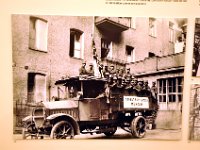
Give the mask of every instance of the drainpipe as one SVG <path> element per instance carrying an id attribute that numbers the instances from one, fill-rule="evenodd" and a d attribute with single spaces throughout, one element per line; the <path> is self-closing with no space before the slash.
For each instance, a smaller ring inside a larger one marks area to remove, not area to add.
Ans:
<path id="1" fill-rule="evenodd" d="M 51 88 L 52 84 L 51 86 L 52 82 L 51 79 L 52 81 L 51 74 L 52 69 L 51 62 L 51 57 L 50 59 L 50 66 L 49 79 L 49 84 L 48 88 L 49 92 L 49 101 L 51 101 L 51 95 L 52 97 L 51 92 L 51 90 L 52 86 Z"/>
<path id="2" fill-rule="evenodd" d="M 156 71 L 158 71 L 158 56 L 156 56 Z"/>

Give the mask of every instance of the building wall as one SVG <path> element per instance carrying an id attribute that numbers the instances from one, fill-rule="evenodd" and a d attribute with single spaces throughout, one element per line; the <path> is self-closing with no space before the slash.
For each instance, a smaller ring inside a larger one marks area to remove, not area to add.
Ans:
<path id="1" fill-rule="evenodd" d="M 182 53 L 178 53 L 176 54 L 170 55 L 163 57 L 150 57 L 146 58 L 143 60 L 128 64 L 126 65 L 131 69 L 131 73 L 137 75 L 142 74 L 146 74 L 156 72 L 162 70 L 166 70 L 171 68 L 184 67 L 185 58 L 185 54 L 183 51 Z"/>
<path id="2" fill-rule="evenodd" d="M 172 129 L 180 129 L 181 127 L 182 108 L 182 101 L 171 102 L 165 101 L 167 102 L 160 102 L 158 97 L 158 99 L 159 109 L 156 120 L 156 126 L 157 128 Z M 160 79 L 165 79 L 172 78 L 183 77 L 184 72 L 183 71 L 185 70 L 179 70 L 181 71 L 172 72 L 168 72 L 153 74 L 154 75 L 143 76 L 142 79 L 147 80 L 148 80 L 150 88 L 152 86 L 152 82 L 155 81 L 156 81 L 157 82 L 157 86 L 158 88 L 158 82 L 157 81 Z"/>
<path id="3" fill-rule="evenodd" d="M 28 115 L 31 110 L 27 103 L 28 74 L 29 72 L 40 73 L 45 74 L 46 82 L 46 99 L 48 100 L 57 95 L 57 87 L 54 85 L 55 81 L 59 79 L 63 76 L 73 76 L 78 75 L 78 71 L 81 64 L 83 60 L 81 59 L 73 58 L 69 56 L 70 42 L 70 29 L 73 28 L 81 30 L 84 34 L 84 59 L 90 60 L 92 57 L 92 27 L 93 23 L 92 17 L 74 17 L 52 16 L 37 16 L 40 18 L 45 19 L 48 23 L 48 51 L 46 52 L 29 49 L 29 34 L 30 16 L 26 15 L 12 15 L 13 52 L 13 90 L 14 96 L 13 100 L 14 104 L 14 111 L 18 115 L 14 121 L 19 124 L 22 117 Z M 23 111 L 17 111 L 17 107 L 25 110 Z"/>
<path id="4" fill-rule="evenodd" d="M 180 28 L 176 20 L 174 19 L 170 19 L 156 18 L 156 37 L 150 36 L 149 33 L 149 18 L 135 18 L 135 28 L 130 28 L 118 34 L 109 33 L 109 32 L 99 29 L 95 26 L 95 41 L 97 41 L 97 48 L 100 52 L 100 38 L 106 37 L 107 38 L 113 41 L 113 58 L 117 58 L 122 60 L 126 60 L 125 50 L 126 46 L 126 45 L 134 47 L 135 53 L 135 61 L 143 60 L 147 57 L 149 57 L 149 52 L 153 53 L 157 56 L 164 56 L 174 54 L 174 46 L 175 42 L 180 35 L 181 37 L 181 32 L 179 28 Z M 169 22 L 173 22 L 174 24 L 174 42 L 170 42 L 169 37 Z M 110 18 L 115 21 L 117 19 L 112 19 L 115 17 Z"/>

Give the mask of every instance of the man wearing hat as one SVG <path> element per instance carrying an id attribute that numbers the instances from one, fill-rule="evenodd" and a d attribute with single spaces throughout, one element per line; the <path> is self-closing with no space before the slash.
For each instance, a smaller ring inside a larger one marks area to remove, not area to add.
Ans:
<path id="1" fill-rule="evenodd" d="M 125 76 L 124 75 L 125 80 L 131 80 L 132 76 L 130 72 L 130 68 L 127 68 Z"/>
<path id="2" fill-rule="evenodd" d="M 137 90 L 138 86 L 137 88 L 138 82 L 137 78 L 133 77 L 132 78 L 131 82 L 132 88 Z"/>
<path id="3" fill-rule="evenodd" d="M 119 71 L 118 77 L 120 78 L 124 77 L 124 68 L 120 68 Z"/>
<path id="4" fill-rule="evenodd" d="M 87 72 L 85 66 L 86 68 L 86 62 L 84 61 L 83 60 L 82 65 L 79 70 L 79 75 L 87 75 Z"/>
<path id="5" fill-rule="evenodd" d="M 103 75 L 108 81 L 109 77 L 109 72 L 108 65 L 105 65 L 104 68 L 103 73 Z"/>
<path id="6" fill-rule="evenodd" d="M 113 76 L 116 72 L 113 64 L 110 66 L 110 71 L 109 69 L 110 75 L 112 75 Z"/>
<path id="7" fill-rule="evenodd" d="M 103 72 L 103 65 L 99 60 L 98 67 L 101 79 L 102 78 L 104 77 Z"/>
<path id="8" fill-rule="evenodd" d="M 114 65 L 111 65 L 109 71 L 109 80 L 113 80 L 113 78 L 116 72 L 115 73 Z"/>
<path id="9" fill-rule="evenodd" d="M 138 87 L 137 85 L 138 88 L 137 89 L 139 93 L 142 89 L 143 91 L 144 84 L 144 80 L 142 79 L 141 78 L 138 82 Z"/>
<path id="10" fill-rule="evenodd" d="M 118 78 L 119 72 L 119 68 L 116 68 L 115 74 Z"/>
<path id="11" fill-rule="evenodd" d="M 94 70 L 93 65 L 94 64 L 90 63 L 89 68 L 87 72 L 88 75 L 90 76 L 94 76 Z"/>
<path id="12" fill-rule="evenodd" d="M 154 82 L 153 80 L 151 90 L 152 95 L 156 100 L 157 98 L 158 90 L 156 84 L 155 80 Z"/>
<path id="13" fill-rule="evenodd" d="M 151 91 L 151 90 L 148 84 L 148 80 L 146 80 L 144 81 L 144 85 L 143 89 L 146 90 Z"/>

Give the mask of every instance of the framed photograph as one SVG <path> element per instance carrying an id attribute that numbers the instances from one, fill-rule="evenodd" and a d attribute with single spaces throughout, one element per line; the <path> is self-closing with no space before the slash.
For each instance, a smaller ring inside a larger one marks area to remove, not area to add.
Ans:
<path id="1" fill-rule="evenodd" d="M 12 14 L 12 44 L 13 98 L 13 132 L 15 140 L 24 139 L 63 139 L 67 138 L 82 139 L 134 139 L 181 140 L 181 129 L 184 73 L 185 61 L 185 53 L 187 29 L 187 19 L 181 18 L 131 17 L 85 16 L 32 15 Z"/>
<path id="2" fill-rule="evenodd" d="M 200 75 L 200 71 L 199 66 L 200 68 L 199 64 L 200 60 L 200 52 L 199 48 L 200 38 L 200 27 L 199 22 L 200 24 L 200 19 L 198 18 L 195 19 L 195 24 L 194 39 L 193 53 L 192 68 L 192 76 L 197 77 L 199 77 Z"/>
<path id="3" fill-rule="evenodd" d="M 197 83 L 191 85 L 191 91 L 190 106 L 190 110 L 189 127 L 189 140 L 198 141 L 200 140 L 199 122 L 200 121 L 199 119 L 200 113 L 199 115 L 200 109 L 200 99 L 199 101 L 200 93 L 200 85 Z"/>

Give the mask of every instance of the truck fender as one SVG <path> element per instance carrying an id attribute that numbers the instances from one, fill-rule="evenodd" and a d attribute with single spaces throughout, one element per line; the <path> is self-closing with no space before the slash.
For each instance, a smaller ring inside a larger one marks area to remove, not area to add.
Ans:
<path id="1" fill-rule="evenodd" d="M 58 114 L 53 114 L 47 117 L 46 119 L 51 122 L 53 121 L 57 122 L 63 120 L 67 120 L 71 123 L 74 128 L 75 132 L 75 136 L 76 135 L 80 134 L 80 130 L 78 122 L 70 115 L 63 113 L 56 113 Z"/>
<path id="2" fill-rule="evenodd" d="M 26 116 L 26 117 L 22 119 L 22 122 L 31 122 L 33 120 L 33 116 L 29 115 L 30 116 Z"/>

